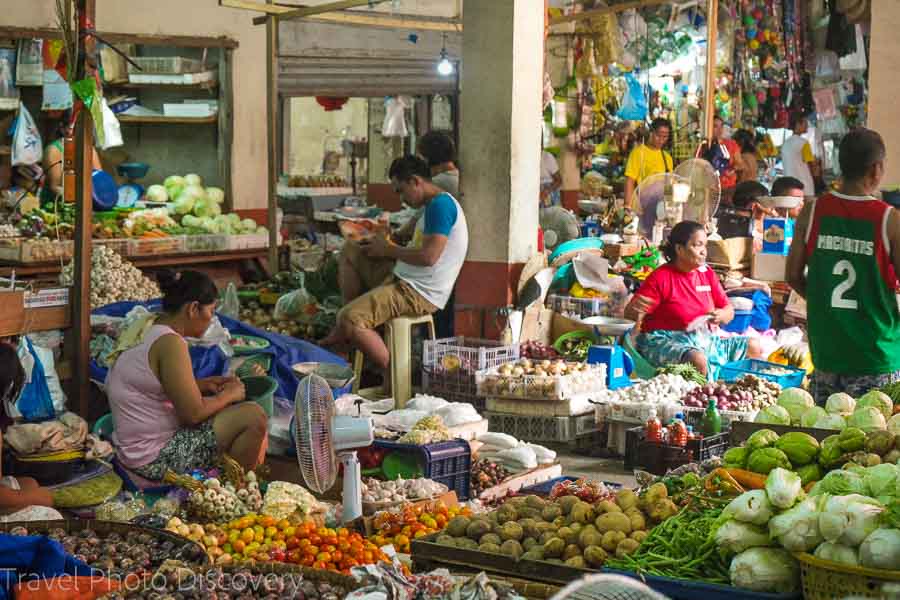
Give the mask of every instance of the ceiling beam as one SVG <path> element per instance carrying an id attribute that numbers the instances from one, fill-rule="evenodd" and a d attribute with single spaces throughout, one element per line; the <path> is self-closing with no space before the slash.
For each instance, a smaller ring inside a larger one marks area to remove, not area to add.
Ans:
<path id="1" fill-rule="evenodd" d="M 462 32 L 462 23 L 456 19 L 448 19 L 437 17 L 422 17 L 410 15 L 395 15 L 357 11 L 347 11 L 318 14 L 307 18 L 312 21 L 337 24 L 357 25 L 387 28 L 413 29 L 423 31 Z M 219 5 L 223 7 L 266 13 L 266 16 L 254 18 L 254 24 L 264 24 L 269 16 L 281 16 L 295 9 L 295 7 L 275 4 L 262 4 L 256 1 L 244 0 L 219 0 Z"/>
<path id="2" fill-rule="evenodd" d="M 557 17 L 550 20 L 550 26 L 555 25 L 585 20 L 608 14 L 613 14 L 636 8 L 637 9 L 665 4 L 672 4 L 674 0 L 635 0 L 633 1 L 624 3 L 608 7 L 586 10 L 579 13 Z"/>
<path id="3" fill-rule="evenodd" d="M 307 17 L 324 13 L 366 6 L 371 6 L 382 3 L 388 0 L 340 0 L 316 6 L 292 9 L 278 16 L 283 20 Z"/>

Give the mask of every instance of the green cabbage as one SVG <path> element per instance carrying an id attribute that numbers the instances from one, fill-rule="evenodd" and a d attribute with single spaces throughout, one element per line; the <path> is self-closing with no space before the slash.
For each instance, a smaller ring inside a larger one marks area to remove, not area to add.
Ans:
<path id="1" fill-rule="evenodd" d="M 212 201 L 220 205 L 224 204 L 225 196 L 225 192 L 221 188 L 215 187 L 206 188 L 207 197 Z"/>
<path id="2" fill-rule="evenodd" d="M 886 419 L 879 409 L 870 406 L 856 409 L 848 418 L 847 423 L 848 427 L 855 427 L 865 431 L 870 431 L 882 429 L 886 429 Z"/>
<path id="3" fill-rule="evenodd" d="M 185 215 L 189 213 L 193 210 L 196 200 L 196 198 L 185 190 L 178 195 L 175 201 L 174 206 L 176 214 Z"/>
<path id="4" fill-rule="evenodd" d="M 197 186 L 202 187 L 203 183 L 202 179 L 199 175 L 195 174 L 189 174 L 185 175 L 184 179 L 187 186 Z"/>
<path id="5" fill-rule="evenodd" d="M 832 542 L 824 542 L 816 548 L 814 555 L 820 559 L 852 566 L 859 566 L 859 557 L 856 549 Z"/>
<path id="6" fill-rule="evenodd" d="M 773 545 L 768 532 L 762 528 L 736 520 L 731 519 L 720 525 L 715 534 L 715 541 L 721 551 L 737 554 L 751 547 L 764 547 Z"/>
<path id="7" fill-rule="evenodd" d="M 205 198 L 199 198 L 195 203 L 193 209 L 194 214 L 198 217 L 205 217 L 214 216 L 210 214 L 210 206 L 215 204 L 210 202 Z"/>
<path id="8" fill-rule="evenodd" d="M 722 515 L 746 523 L 757 525 L 765 525 L 774 513 L 774 508 L 769 500 L 765 490 L 752 490 L 742 494 L 730 502 L 724 510 Z"/>
<path id="9" fill-rule="evenodd" d="M 819 429 L 842 430 L 846 427 L 846 420 L 842 415 L 834 413 L 827 413 L 815 422 L 812 427 Z"/>
<path id="10" fill-rule="evenodd" d="M 178 197 L 187 185 L 185 179 L 180 176 L 174 175 L 166 178 L 164 181 L 164 186 L 170 199 L 174 199 Z"/>
<path id="11" fill-rule="evenodd" d="M 152 185 L 147 188 L 145 195 L 147 201 L 158 203 L 167 203 L 169 200 L 168 192 L 164 186 L 156 184 L 157 185 Z"/>
<path id="12" fill-rule="evenodd" d="M 777 405 L 770 406 L 758 412 L 753 422 L 757 423 L 783 425 L 791 425 L 791 414 L 784 408 Z"/>
<path id="13" fill-rule="evenodd" d="M 861 566 L 874 569 L 900 570 L 900 532 L 896 529 L 878 529 L 870 534 L 862 543 L 859 549 L 859 562 Z"/>
<path id="14" fill-rule="evenodd" d="M 866 472 L 863 478 L 870 496 L 880 496 L 893 495 L 896 487 L 899 469 L 895 464 L 883 463 L 866 469 Z"/>
<path id="15" fill-rule="evenodd" d="M 887 422 L 887 429 L 896 436 L 900 436 L 900 414 L 892 416 Z"/>
<path id="16" fill-rule="evenodd" d="M 802 490 L 801 478 L 795 473 L 789 470 L 782 468 L 774 468 L 769 474 L 766 480 L 765 488 L 769 501 L 776 507 L 782 509 L 787 509 L 794 505 Z"/>
<path id="17" fill-rule="evenodd" d="M 826 416 L 828 414 L 823 407 L 815 406 L 805 411 L 802 415 L 800 421 L 801 426 L 807 428 L 812 428 L 819 419 Z"/>
<path id="18" fill-rule="evenodd" d="M 246 218 L 241 221 L 241 227 L 244 231 L 248 233 L 252 233 L 256 231 L 257 227 L 257 223 L 252 219 Z"/>
<path id="19" fill-rule="evenodd" d="M 819 526 L 819 515 L 816 498 L 808 498 L 792 508 L 776 516 L 769 521 L 769 532 L 772 537 L 777 539 L 781 546 L 793 552 L 807 552 L 813 549 L 823 541 Z"/>
<path id="20" fill-rule="evenodd" d="M 769 592 L 783 594 L 796 593 L 800 588 L 800 571 L 798 563 L 787 550 L 773 548 L 751 548 L 736 556 L 732 561 L 730 567 L 730 579 L 733 586 L 759 592 Z"/>
<path id="21" fill-rule="evenodd" d="M 878 409 L 886 419 L 891 419 L 893 412 L 893 403 L 890 397 L 884 393 L 877 390 L 871 390 L 858 399 L 856 405 L 856 410 L 870 406 Z"/>
<path id="22" fill-rule="evenodd" d="M 814 492 L 839 496 L 850 494 L 864 494 L 868 492 L 865 482 L 861 476 L 853 472 L 842 470 L 836 470 L 826 474 L 813 489 L 809 494 L 814 495 Z"/>
<path id="23" fill-rule="evenodd" d="M 828 541 L 836 542 L 855 547 L 859 545 L 874 531 L 879 527 L 884 507 L 874 499 L 858 494 L 829 497 L 820 511 L 819 526 L 822 536 Z"/>
<path id="24" fill-rule="evenodd" d="M 817 463 L 807 464 L 796 469 L 796 473 L 801 479 L 801 484 L 804 486 L 811 482 L 820 480 L 822 476 L 822 469 Z"/>
<path id="25" fill-rule="evenodd" d="M 807 392 L 800 388 L 789 388 L 782 391 L 778 397 L 777 404 L 788 411 L 790 418 L 792 424 L 799 424 L 802 416 L 809 409 L 815 406 L 814 398 Z"/>
<path id="26" fill-rule="evenodd" d="M 847 416 L 854 412 L 856 402 L 852 397 L 845 393 L 838 393 L 830 395 L 826 402 L 826 411 L 833 414 L 839 414 Z"/>

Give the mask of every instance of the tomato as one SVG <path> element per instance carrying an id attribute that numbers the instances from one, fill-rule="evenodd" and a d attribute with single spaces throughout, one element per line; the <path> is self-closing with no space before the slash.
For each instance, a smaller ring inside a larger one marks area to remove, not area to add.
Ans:
<path id="1" fill-rule="evenodd" d="M 305 538 L 298 540 L 299 546 L 299 547 L 304 548 L 311 545 L 311 543 L 309 539 Z M 296 537 L 292 537 L 294 538 L 287 538 L 290 539 L 299 539 Z"/>
<path id="2" fill-rule="evenodd" d="M 340 550 L 336 550 L 331 552 L 333 562 L 338 563 L 343 559 L 343 554 Z"/>
<path id="3" fill-rule="evenodd" d="M 307 537 L 312 545 L 318 546 L 322 544 L 322 537 L 317 534 L 312 534 Z"/>
<path id="4" fill-rule="evenodd" d="M 349 530 L 346 528 L 338 528 L 337 533 L 338 537 L 345 538 L 349 536 Z"/>
<path id="5" fill-rule="evenodd" d="M 345 553 L 349 552 L 351 548 L 351 544 L 350 543 L 345 541 L 341 541 L 338 546 L 338 547 L 341 551 Z"/>
<path id="6" fill-rule="evenodd" d="M 337 536 L 331 535 L 327 536 L 323 536 L 323 543 L 327 545 L 335 546 L 339 543 L 338 540 Z"/>
<path id="7" fill-rule="evenodd" d="M 316 546 L 309 545 L 311 546 L 304 547 L 302 550 L 305 555 L 316 556 L 319 552 L 319 548 Z"/>
<path id="8" fill-rule="evenodd" d="M 314 557 L 310 556 L 304 556 L 300 562 L 298 563 L 300 564 L 307 567 L 312 567 L 312 566 L 315 561 L 314 562 Z"/>
<path id="9" fill-rule="evenodd" d="M 273 561 L 284 562 L 286 557 L 285 551 L 277 548 L 270 551 L 270 556 Z"/>
<path id="10" fill-rule="evenodd" d="M 299 529 L 291 526 L 289 526 L 282 529 L 283 532 L 286 537 L 297 536 L 299 537 L 298 530 Z M 302 531 L 305 532 L 305 529 Z"/>
<path id="11" fill-rule="evenodd" d="M 281 519 L 283 520 L 278 521 L 275 526 L 280 530 L 284 530 L 291 526 L 290 522 L 286 519 Z"/>
<path id="12" fill-rule="evenodd" d="M 318 561 L 324 562 L 326 563 L 331 562 L 332 558 L 330 553 L 328 552 L 324 552 L 324 551 L 317 554 L 316 559 Z"/>
<path id="13" fill-rule="evenodd" d="M 367 550 L 362 553 L 362 564 L 372 564 L 374 561 L 374 555 L 372 551 Z"/>
<path id="14" fill-rule="evenodd" d="M 320 561 L 317 561 L 312 564 L 312 568 L 322 570 L 326 570 L 326 564 Z"/>
<path id="15" fill-rule="evenodd" d="M 278 521 L 273 517 L 264 515 L 264 516 L 259 517 L 258 521 L 259 525 L 264 528 L 273 527 Z"/>
<path id="16" fill-rule="evenodd" d="M 330 545 L 324 545 L 322 550 L 329 553 L 333 553 L 337 548 L 333 545 L 328 544 Z"/>
<path id="17" fill-rule="evenodd" d="M 242 539 L 238 539 L 231 544 L 233 551 L 239 553 L 243 553 L 246 547 L 246 543 Z"/>

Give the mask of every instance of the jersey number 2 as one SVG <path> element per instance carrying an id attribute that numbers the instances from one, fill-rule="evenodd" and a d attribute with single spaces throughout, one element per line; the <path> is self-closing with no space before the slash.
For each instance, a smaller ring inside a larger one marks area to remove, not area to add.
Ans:
<path id="1" fill-rule="evenodd" d="M 850 261 L 846 260 L 841 260 L 835 264 L 832 274 L 838 276 L 842 276 L 846 274 L 846 279 L 837 285 L 834 289 L 831 298 L 831 308 L 858 310 L 858 300 L 845 298 L 845 294 L 851 290 L 855 284 L 857 275 L 854 268 Z"/>

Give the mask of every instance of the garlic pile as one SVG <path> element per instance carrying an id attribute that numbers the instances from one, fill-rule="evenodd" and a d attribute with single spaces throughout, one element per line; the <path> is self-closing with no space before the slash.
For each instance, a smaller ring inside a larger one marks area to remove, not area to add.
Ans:
<path id="1" fill-rule="evenodd" d="M 143 275 L 141 271 L 113 250 L 105 246 L 94 246 L 92 254 L 91 283 L 90 303 L 92 308 L 96 308 L 120 301 L 146 301 L 160 297 L 161 293 L 157 284 Z M 74 263 L 70 263 L 64 266 L 60 279 L 62 285 L 70 286 L 73 282 Z"/>
<path id="2" fill-rule="evenodd" d="M 362 486 L 362 496 L 363 502 L 373 503 L 415 501 L 429 499 L 447 492 L 448 488 L 443 484 L 424 478 L 403 480 L 402 478 L 394 481 L 382 481 L 374 479 L 366 479 Z"/>
<path id="3" fill-rule="evenodd" d="M 254 472 L 248 472 L 246 478 L 248 482 L 246 488 L 238 490 L 230 483 L 222 484 L 217 478 L 210 478 L 203 482 L 204 489 L 192 492 L 188 500 L 189 512 L 200 520 L 212 522 L 220 522 L 238 518 L 250 512 L 258 512 L 262 506 L 262 497 Z"/>

